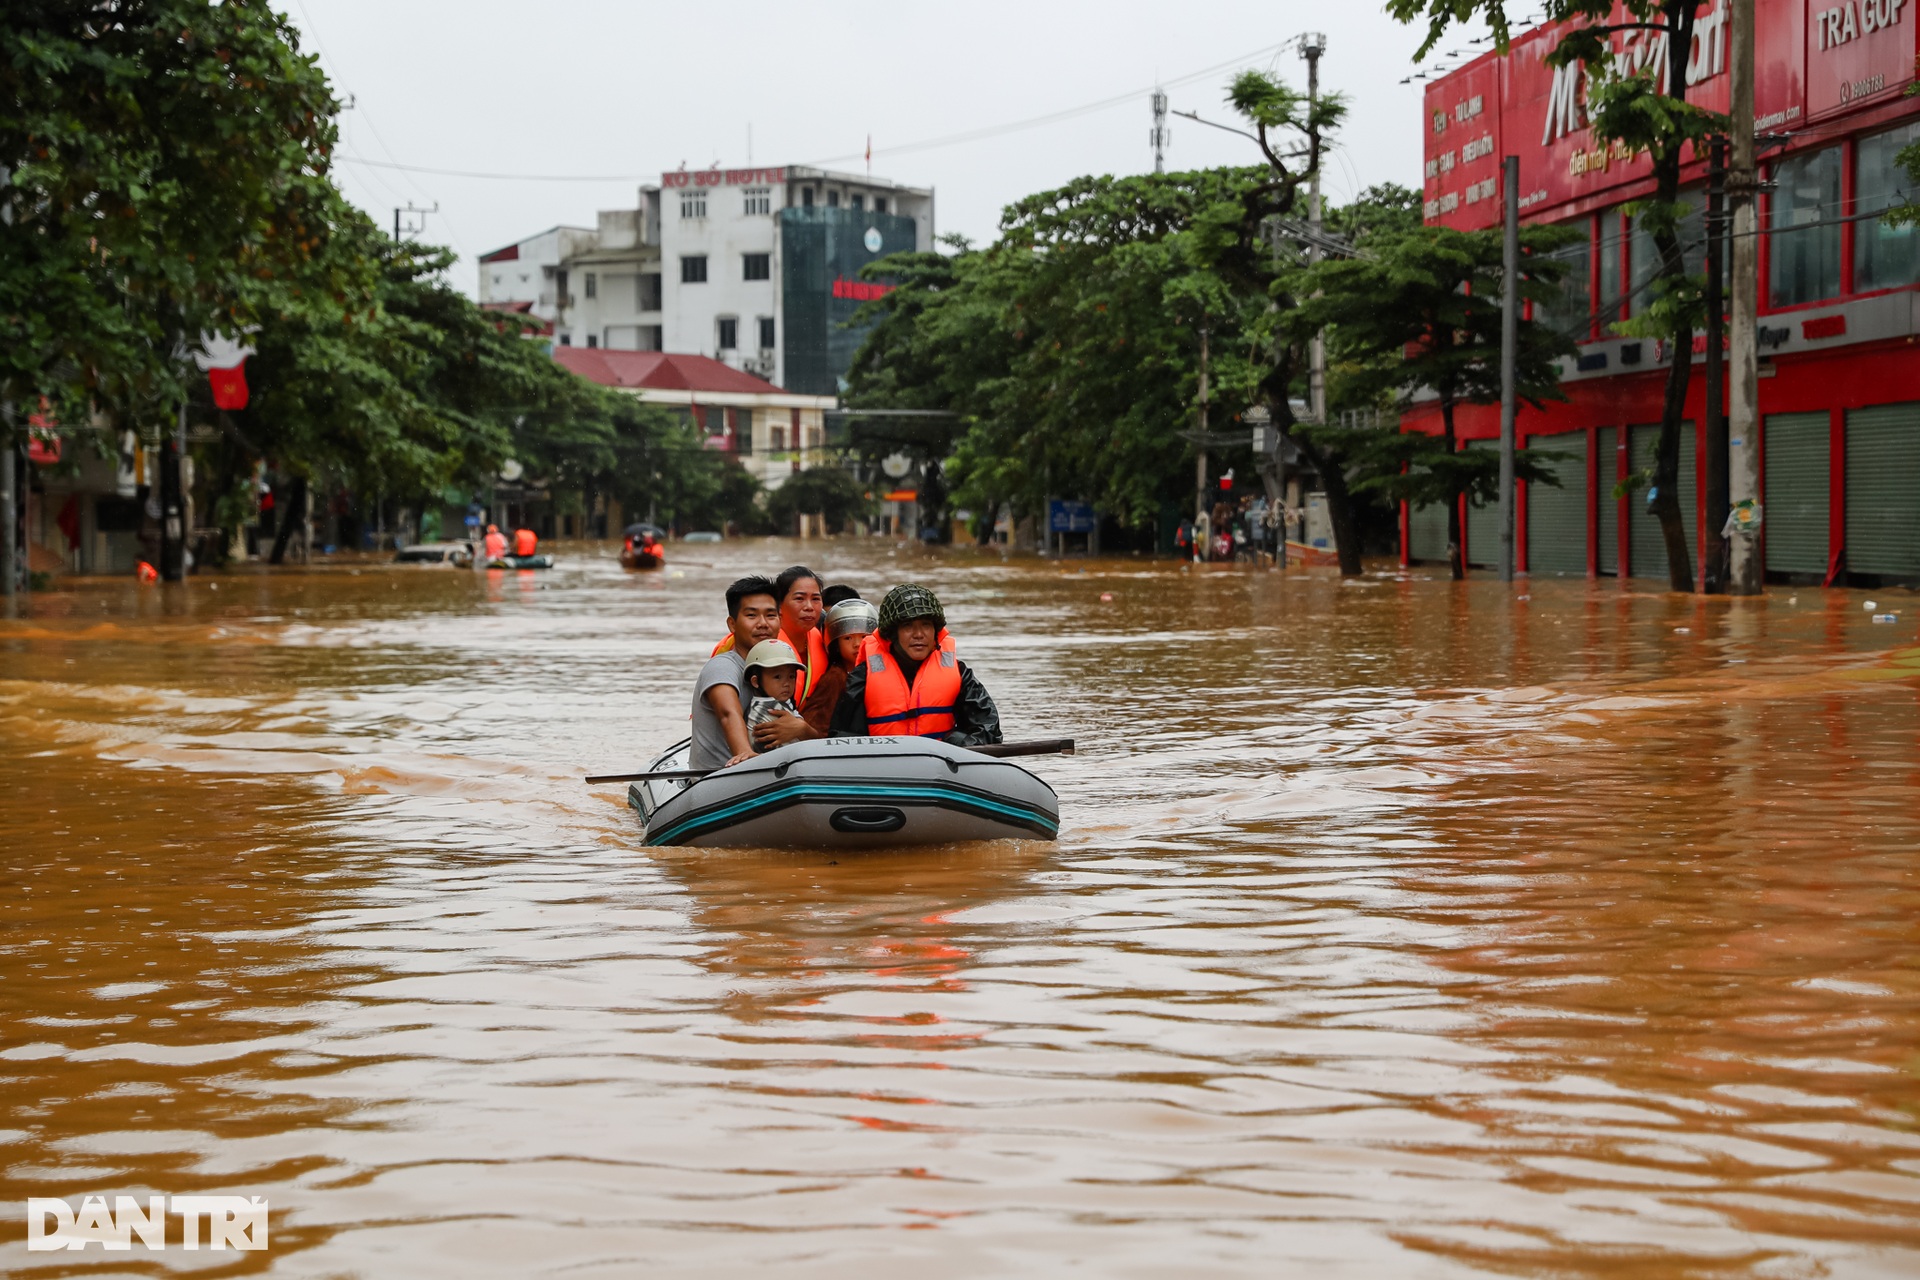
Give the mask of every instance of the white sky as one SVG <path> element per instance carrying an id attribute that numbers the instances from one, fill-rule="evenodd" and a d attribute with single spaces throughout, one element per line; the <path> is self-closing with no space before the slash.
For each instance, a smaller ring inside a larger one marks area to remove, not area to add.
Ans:
<path id="1" fill-rule="evenodd" d="M 648 3 L 641 0 L 281 0 L 351 109 L 343 114 L 338 182 L 349 196 L 390 228 L 396 204 L 439 205 L 423 236 L 460 252 L 453 283 L 472 292 L 475 256 L 561 222 L 592 227 L 597 209 L 634 206 L 636 186 L 680 164 L 737 166 L 756 165 L 820 163 L 857 173 L 870 134 L 874 174 L 937 190 L 938 229 L 990 241 L 1004 204 L 1084 174 L 1150 171 L 1148 89 L 1167 81 L 1173 107 L 1229 122 L 1223 91 L 1236 66 L 1271 67 L 1303 86 L 1306 68 L 1295 50 L 1271 48 L 1307 29 L 1327 33 L 1322 87 L 1348 93 L 1352 112 L 1324 182 L 1334 201 L 1379 181 L 1420 185 L 1420 84 L 1403 85 L 1420 33 L 1390 21 L 1371 0 L 1191 0 L 1173 5 L 1123 0 L 976 0 L 964 5 L 849 3 L 845 0 Z M 1169 169 L 1251 162 L 1252 142 L 1173 117 Z M 1065 120 L 951 145 L 915 149 L 908 145 L 1117 99 L 1124 101 Z M 527 176 L 496 180 L 377 168 L 362 161 Z M 542 181 L 532 175 L 605 176 L 607 181 Z M 1232 64 L 1197 80 L 1175 83 L 1221 63 Z"/>

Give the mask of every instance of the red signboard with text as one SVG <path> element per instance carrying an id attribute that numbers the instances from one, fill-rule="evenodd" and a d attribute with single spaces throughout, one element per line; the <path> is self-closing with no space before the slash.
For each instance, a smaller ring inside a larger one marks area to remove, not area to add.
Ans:
<path id="1" fill-rule="evenodd" d="M 1594 139 L 1587 113 L 1587 75 L 1579 64 L 1557 69 L 1545 61 L 1569 26 L 1557 23 L 1516 35 L 1506 57 L 1488 54 L 1428 87 L 1423 125 L 1426 155 L 1425 213 L 1428 222 L 1468 230 L 1498 225 L 1502 201 L 1496 195 L 1501 154 L 1520 156 L 1520 209 L 1529 221 L 1552 221 L 1558 212 L 1593 206 L 1605 193 L 1652 176 L 1648 157 Z M 1808 117 L 1897 95 L 1913 77 L 1916 0 L 1846 0 L 1873 9 L 1872 30 L 1864 17 L 1834 20 L 1818 0 L 1756 0 L 1756 118 L 1761 129 L 1791 130 Z M 1683 56 L 1689 101 L 1719 113 L 1729 109 L 1732 0 L 1701 0 L 1691 46 L 1681 55 L 1662 33 L 1618 31 L 1609 38 L 1617 60 L 1631 71 L 1649 71 L 1665 84 L 1677 56 Z M 1479 100 L 1481 117 L 1499 121 L 1491 130 L 1497 152 L 1469 168 L 1459 160 L 1455 117 Z M 1851 29 L 1857 34 L 1828 49 L 1818 43 Z M 1495 178 L 1495 199 L 1485 195 L 1489 175 Z M 1623 10 L 1616 9 L 1613 22 L 1627 21 Z"/>

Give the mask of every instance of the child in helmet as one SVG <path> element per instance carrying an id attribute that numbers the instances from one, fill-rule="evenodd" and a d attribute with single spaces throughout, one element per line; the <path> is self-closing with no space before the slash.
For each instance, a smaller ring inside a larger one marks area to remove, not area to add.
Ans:
<path id="1" fill-rule="evenodd" d="M 783 640 L 773 639 L 757 643 L 748 654 L 744 673 L 750 695 L 746 724 L 750 737 L 754 727 L 772 718 L 778 710 L 799 715 L 794 698 L 802 665 L 793 648 Z M 763 750 L 756 741 L 755 751 Z"/>

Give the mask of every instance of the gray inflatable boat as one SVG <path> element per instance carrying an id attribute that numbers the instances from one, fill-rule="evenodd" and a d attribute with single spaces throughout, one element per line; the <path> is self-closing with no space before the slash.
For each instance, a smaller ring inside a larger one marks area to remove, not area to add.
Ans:
<path id="1" fill-rule="evenodd" d="M 792 744 L 696 780 L 656 779 L 633 783 L 628 803 L 642 815 L 648 845 L 735 847 L 886 848 L 907 845 L 1007 839 L 1054 840 L 1059 829 L 1058 800 L 1049 785 L 1016 764 L 926 738 L 890 736 L 822 739 Z M 653 761 L 648 771 L 686 769 L 689 744 L 683 740 Z"/>

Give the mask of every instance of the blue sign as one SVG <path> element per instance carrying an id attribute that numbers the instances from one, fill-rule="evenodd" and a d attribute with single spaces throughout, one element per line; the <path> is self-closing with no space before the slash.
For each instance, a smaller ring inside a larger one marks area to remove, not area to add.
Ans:
<path id="1" fill-rule="evenodd" d="M 1049 531 L 1056 533 L 1092 533 L 1096 526 L 1096 519 L 1093 507 L 1087 502 L 1054 499 L 1049 501 Z"/>
<path id="2" fill-rule="evenodd" d="M 470 514 L 465 517 L 464 523 L 468 528 L 476 528 L 481 524 L 480 516 Z"/>

